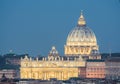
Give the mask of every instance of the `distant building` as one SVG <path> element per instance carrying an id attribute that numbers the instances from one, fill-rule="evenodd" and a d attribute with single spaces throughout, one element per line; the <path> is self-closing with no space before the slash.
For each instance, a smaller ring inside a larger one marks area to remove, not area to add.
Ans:
<path id="1" fill-rule="evenodd" d="M 105 61 L 103 60 L 87 60 L 86 65 L 86 78 L 105 78 L 105 73 L 106 75 L 105 70 L 106 66 L 105 65 Z"/>
<path id="2" fill-rule="evenodd" d="M 68 35 L 65 46 L 63 47 L 65 48 L 64 52 L 65 56 L 60 56 L 58 53 L 58 52 L 54 46 L 53 45 L 52 49 L 49 54 L 48 57 L 44 57 L 41 59 L 38 58 L 34 59 L 30 58 L 26 56 L 24 57 L 26 58 L 21 58 L 21 60 L 20 75 L 21 79 L 34 79 L 49 80 L 52 78 L 56 78 L 59 80 L 67 80 L 72 77 L 77 77 L 86 78 L 84 77 L 91 78 L 103 78 L 105 77 L 105 73 L 104 68 L 105 70 L 105 65 L 104 61 L 90 62 L 85 60 L 91 59 L 94 60 L 100 60 L 101 58 L 101 56 L 99 52 L 99 46 L 98 48 L 96 37 L 93 31 L 88 27 L 87 28 L 86 22 L 84 18 L 82 12 L 81 14 L 78 21 L 77 25 Z M 98 71 L 99 73 L 98 75 L 97 72 L 94 73 L 91 71 L 89 71 L 89 67 L 91 69 L 93 68 L 94 70 L 93 71 Z M 87 75 L 86 77 L 86 73 L 90 75 L 89 76 Z M 95 75 L 97 76 L 90 76 L 92 75 L 91 74 Z M 98 70 L 95 70 L 96 69 Z"/>
<path id="3" fill-rule="evenodd" d="M 10 79 L 19 78 L 18 76 L 20 75 L 18 75 L 19 71 L 14 70 L 10 69 L 11 70 L 3 69 L 5 70 L 0 70 L 0 80 L 4 74 L 5 76 L 5 77 Z"/>
<path id="4" fill-rule="evenodd" d="M 5 55 L 4 55 L 6 63 L 6 64 L 19 65 L 20 65 L 21 61 L 21 59 L 20 61 L 21 57 L 23 57 L 27 54 L 19 55 L 18 55 L 10 53 Z"/>
<path id="5" fill-rule="evenodd" d="M 20 65 L 20 58 L 13 57 L 15 58 L 6 58 L 6 64 L 19 65 Z"/>
<path id="6" fill-rule="evenodd" d="M 106 78 L 109 79 L 120 79 L 120 57 L 109 57 L 106 61 Z"/>

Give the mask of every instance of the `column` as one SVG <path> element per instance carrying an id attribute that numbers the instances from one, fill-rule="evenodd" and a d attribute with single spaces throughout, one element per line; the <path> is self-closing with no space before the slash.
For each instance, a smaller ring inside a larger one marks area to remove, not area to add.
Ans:
<path id="1" fill-rule="evenodd" d="M 61 80 L 63 80 L 63 72 L 60 72 L 60 76 L 59 74 Z"/>

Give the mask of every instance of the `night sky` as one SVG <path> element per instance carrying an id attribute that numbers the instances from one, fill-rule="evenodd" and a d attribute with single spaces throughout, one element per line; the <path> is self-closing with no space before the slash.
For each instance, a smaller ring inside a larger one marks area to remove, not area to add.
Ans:
<path id="1" fill-rule="evenodd" d="M 77 22 L 80 15 L 81 10 L 83 10 L 83 14 L 85 18 L 88 27 L 90 27 L 94 32 L 97 38 L 97 40 L 100 50 L 100 52 L 104 52 L 109 53 L 110 51 L 114 53 L 115 52 L 120 52 L 120 1 L 118 0 L 0 0 L 0 54 L 4 54 L 9 53 L 10 50 L 17 54 L 22 54 L 27 53 L 31 55 L 31 56 L 35 56 L 40 55 L 47 56 L 52 46 L 56 46 L 56 48 L 58 51 L 60 55 L 64 55 L 64 45 L 65 45 L 68 33 L 77 25 Z"/>

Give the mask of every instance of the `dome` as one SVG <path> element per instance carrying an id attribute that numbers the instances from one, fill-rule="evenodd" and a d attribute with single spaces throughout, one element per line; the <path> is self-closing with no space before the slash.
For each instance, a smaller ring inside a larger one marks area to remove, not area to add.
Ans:
<path id="1" fill-rule="evenodd" d="M 81 14 L 80 18 L 79 18 L 77 26 L 68 34 L 67 40 L 66 44 L 69 45 L 89 45 L 87 46 L 92 45 L 96 45 L 97 44 L 96 39 L 96 37 L 94 33 L 90 28 L 86 26 L 86 23 L 82 14 Z"/>
<path id="2" fill-rule="evenodd" d="M 54 56 L 55 57 L 59 56 L 58 52 L 55 47 L 56 46 L 53 46 L 48 56 Z"/>
<path id="3" fill-rule="evenodd" d="M 87 28 L 86 22 L 83 16 L 82 11 L 76 27 L 69 33 L 66 41 L 66 45 L 64 47 L 65 51 L 64 49 L 64 54 L 67 56 L 77 56 L 81 55 L 86 59 L 90 58 L 88 57 L 95 55 L 93 56 L 97 56 L 96 54 L 100 53 L 99 52 L 99 48 L 97 44 L 96 37 L 93 31 L 88 27 Z"/>
<path id="4" fill-rule="evenodd" d="M 89 28 L 85 25 L 86 26 L 78 26 L 73 29 L 69 34 L 67 38 L 67 45 L 71 44 L 70 45 L 72 44 L 75 45 L 81 45 L 86 43 L 91 44 L 95 44 L 96 46 L 97 41 L 96 43 L 96 38 L 94 32 Z"/>

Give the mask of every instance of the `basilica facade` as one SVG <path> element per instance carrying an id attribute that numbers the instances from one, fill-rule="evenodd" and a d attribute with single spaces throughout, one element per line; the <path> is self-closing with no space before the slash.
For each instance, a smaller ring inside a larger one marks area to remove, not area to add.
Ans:
<path id="1" fill-rule="evenodd" d="M 51 78 L 57 78 L 59 80 L 66 80 L 70 78 L 71 77 L 78 77 L 78 75 L 85 75 L 83 74 L 84 73 L 80 74 L 80 67 L 85 67 L 85 61 L 80 57 L 77 58 L 77 57 L 72 58 L 68 57 L 60 57 L 57 52 L 58 51 L 54 48 L 56 47 L 52 47 L 52 49 L 49 54 L 48 57 L 43 57 L 45 58 L 39 59 L 37 58 L 33 60 L 32 58 L 28 58 L 26 55 L 24 59 L 22 57 L 21 60 L 21 78 L 24 79 L 34 79 L 49 80 Z"/>
<path id="2" fill-rule="evenodd" d="M 45 57 L 33 59 L 31 57 L 25 56 L 25 58 L 21 58 L 21 60 L 20 75 L 21 79 L 37 79 L 46 80 L 50 80 L 50 78 L 56 78 L 59 80 L 67 80 L 72 77 L 90 78 L 104 78 L 105 76 L 105 66 L 104 61 L 101 61 L 101 56 L 99 52 L 99 46 L 98 48 L 96 37 L 94 33 L 86 24 L 85 18 L 84 17 L 82 13 L 81 14 L 79 18 L 76 26 L 69 34 L 67 38 L 66 43 L 64 47 L 64 52 L 65 56 L 60 56 L 55 46 L 53 46 L 47 57 Z M 97 73 L 97 70 L 99 70 L 99 73 Z M 94 73 L 94 68 L 95 70 L 96 73 Z M 98 69 L 95 68 L 97 67 Z"/>

